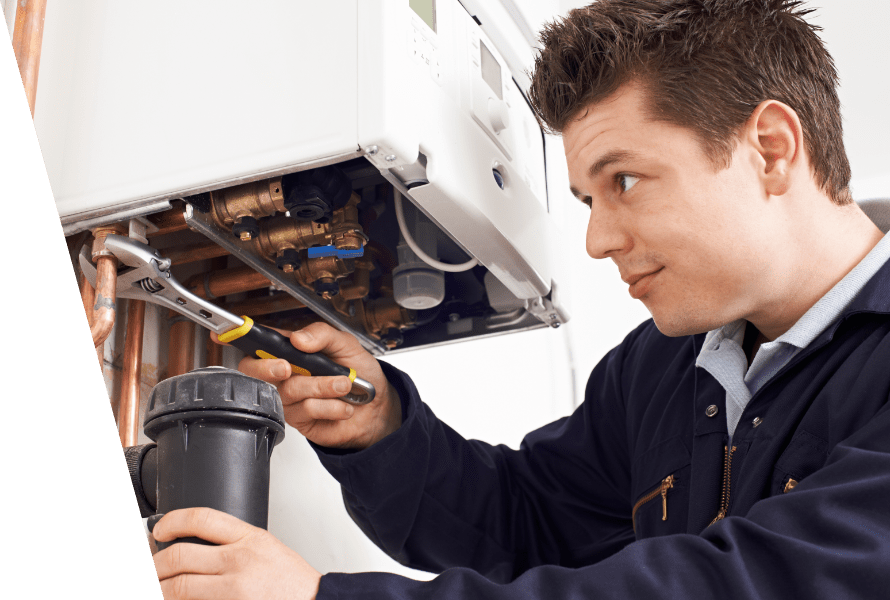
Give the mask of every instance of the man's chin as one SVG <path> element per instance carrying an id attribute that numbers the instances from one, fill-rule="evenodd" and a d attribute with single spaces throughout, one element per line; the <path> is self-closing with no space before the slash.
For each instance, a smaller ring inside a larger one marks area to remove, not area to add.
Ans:
<path id="1" fill-rule="evenodd" d="M 686 318 L 679 318 L 675 316 L 667 316 L 654 313 L 650 310 L 655 324 L 660 333 L 668 337 L 678 337 L 694 335 L 701 333 L 706 333 L 719 326 L 714 326 L 710 323 L 704 323 L 697 320 Z"/>

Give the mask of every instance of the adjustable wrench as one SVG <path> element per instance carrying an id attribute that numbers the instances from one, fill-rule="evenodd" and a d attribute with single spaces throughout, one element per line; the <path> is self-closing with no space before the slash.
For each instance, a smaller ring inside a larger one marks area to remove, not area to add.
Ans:
<path id="1" fill-rule="evenodd" d="M 262 359 L 282 358 L 290 363 L 293 373 L 308 376 L 348 376 L 353 383 L 352 390 L 340 399 L 359 406 L 372 401 L 376 390 L 371 383 L 358 377 L 355 370 L 336 363 L 319 353 L 309 354 L 296 349 L 285 336 L 272 329 L 255 323 L 248 317 L 239 317 L 192 293 L 170 274 L 171 262 L 148 245 L 126 237 L 110 234 L 105 240 L 105 247 L 129 268 L 117 274 L 117 297 L 136 299 L 165 306 L 216 333 L 220 342 L 227 343 L 240 349 L 248 355 Z M 90 258 L 88 249 L 84 246 L 79 257 L 80 266 L 88 280 L 95 288 L 97 272 Z"/>

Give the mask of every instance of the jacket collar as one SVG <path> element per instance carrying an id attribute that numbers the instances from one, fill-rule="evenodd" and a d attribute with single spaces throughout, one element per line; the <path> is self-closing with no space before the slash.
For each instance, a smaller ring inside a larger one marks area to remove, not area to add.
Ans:
<path id="1" fill-rule="evenodd" d="M 887 260 L 879 269 L 850 303 L 842 312 L 840 316 L 799 353 L 791 363 L 795 363 L 832 340 L 836 331 L 847 318 L 855 314 L 868 314 L 885 315 L 890 314 L 890 260 Z"/>

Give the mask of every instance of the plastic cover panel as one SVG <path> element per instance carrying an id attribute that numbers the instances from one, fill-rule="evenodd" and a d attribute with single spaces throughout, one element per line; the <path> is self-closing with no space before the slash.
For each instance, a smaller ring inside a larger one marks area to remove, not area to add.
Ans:
<path id="1" fill-rule="evenodd" d="M 230 0 L 193 3 L 150 3 L 86 0 L 52 3 L 47 9 L 35 124 L 59 212 L 64 216 L 232 179 L 357 149 L 357 0 L 333 0 L 312 3 L 263 0 L 247 4 Z"/>

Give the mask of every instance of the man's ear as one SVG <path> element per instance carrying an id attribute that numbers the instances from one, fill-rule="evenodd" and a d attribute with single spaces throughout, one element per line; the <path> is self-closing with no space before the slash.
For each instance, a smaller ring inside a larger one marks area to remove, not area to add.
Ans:
<path id="1" fill-rule="evenodd" d="M 768 100 L 761 103 L 753 112 L 746 126 L 748 140 L 759 154 L 758 167 L 766 192 L 771 195 L 778 196 L 787 193 L 791 186 L 793 169 L 802 161 L 803 153 L 802 127 L 795 111 L 783 103 L 773 100 Z"/>

